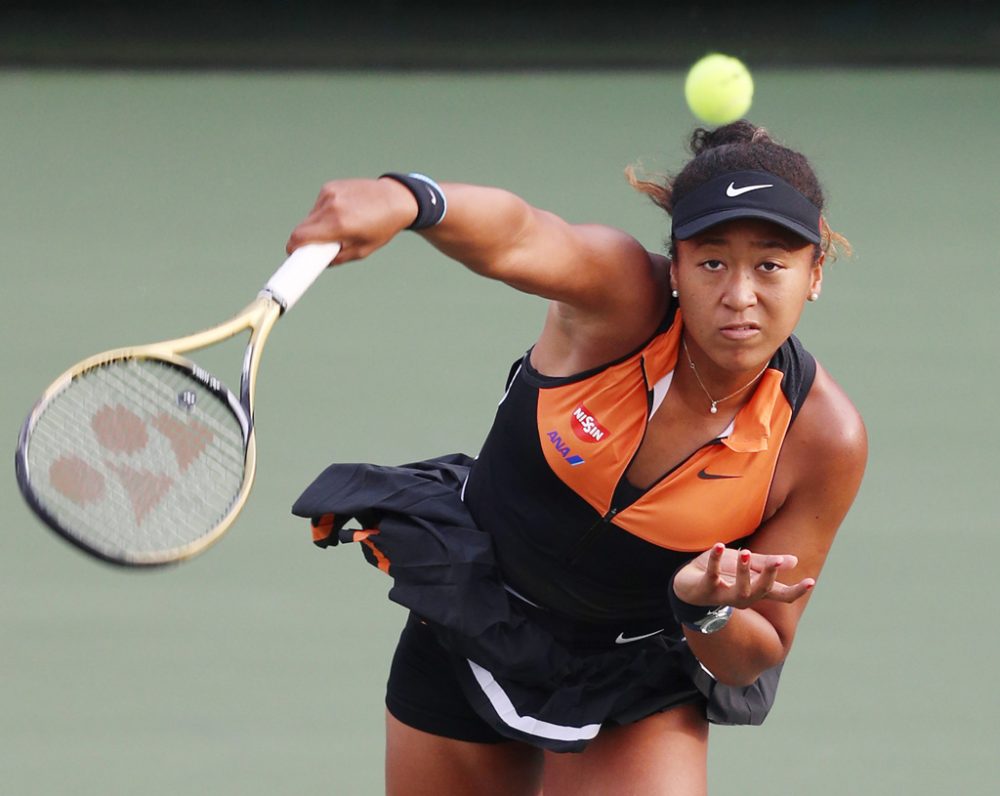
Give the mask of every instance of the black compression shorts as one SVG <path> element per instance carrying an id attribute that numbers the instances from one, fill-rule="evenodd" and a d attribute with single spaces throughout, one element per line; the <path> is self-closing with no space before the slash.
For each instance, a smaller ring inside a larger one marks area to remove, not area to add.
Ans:
<path id="1" fill-rule="evenodd" d="M 468 742 L 493 744 L 509 741 L 478 716 L 466 699 L 454 671 L 454 657 L 439 644 L 431 629 L 412 613 L 402 632 L 391 665 L 387 686 L 386 705 L 390 713 L 403 724 L 434 735 Z"/>

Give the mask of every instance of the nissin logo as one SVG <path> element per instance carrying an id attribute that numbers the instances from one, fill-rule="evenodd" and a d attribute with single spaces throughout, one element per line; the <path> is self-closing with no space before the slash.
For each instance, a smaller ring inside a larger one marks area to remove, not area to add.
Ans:
<path id="1" fill-rule="evenodd" d="M 581 456 L 573 454 L 569 445 L 564 442 L 558 432 L 552 430 L 546 435 L 559 455 L 571 466 L 576 466 L 584 463 L 585 461 Z"/>
<path id="2" fill-rule="evenodd" d="M 611 433 L 604 428 L 582 402 L 573 412 L 570 421 L 573 432 L 581 440 L 588 443 L 600 442 Z"/>

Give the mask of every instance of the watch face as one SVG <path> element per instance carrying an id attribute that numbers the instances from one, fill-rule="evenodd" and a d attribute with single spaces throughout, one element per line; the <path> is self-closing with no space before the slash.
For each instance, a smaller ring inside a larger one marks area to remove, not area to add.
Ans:
<path id="1" fill-rule="evenodd" d="M 713 611 L 702 620 L 696 623 L 701 633 L 706 634 L 710 634 L 721 630 L 728 622 L 733 610 L 731 606 L 724 606 Z"/>

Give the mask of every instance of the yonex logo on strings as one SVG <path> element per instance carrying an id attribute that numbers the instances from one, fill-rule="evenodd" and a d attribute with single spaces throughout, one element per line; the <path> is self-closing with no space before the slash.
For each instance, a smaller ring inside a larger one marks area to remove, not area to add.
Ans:
<path id="1" fill-rule="evenodd" d="M 93 414 L 90 425 L 98 444 L 107 456 L 102 461 L 107 470 L 117 477 L 130 501 L 136 523 L 140 524 L 152 509 L 162 500 L 174 483 L 174 479 L 166 473 L 152 471 L 131 460 L 147 448 L 150 442 L 149 426 L 167 439 L 181 475 L 198 459 L 214 438 L 213 432 L 203 424 L 192 418 L 182 420 L 165 412 L 158 413 L 148 424 L 125 406 L 106 404 Z M 104 473 L 75 454 L 58 457 L 49 467 L 49 477 L 53 488 L 69 500 L 81 506 L 102 500 L 107 492 Z"/>

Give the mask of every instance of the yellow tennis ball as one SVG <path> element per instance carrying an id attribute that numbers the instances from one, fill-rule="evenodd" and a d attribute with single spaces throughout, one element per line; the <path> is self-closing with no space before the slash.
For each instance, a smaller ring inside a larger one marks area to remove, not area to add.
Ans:
<path id="1" fill-rule="evenodd" d="M 753 95 L 753 80 L 745 65 L 736 58 L 716 53 L 701 58 L 690 68 L 685 83 L 685 95 L 689 108 L 696 117 L 711 125 L 724 125 L 743 117 L 751 106 Z"/>

